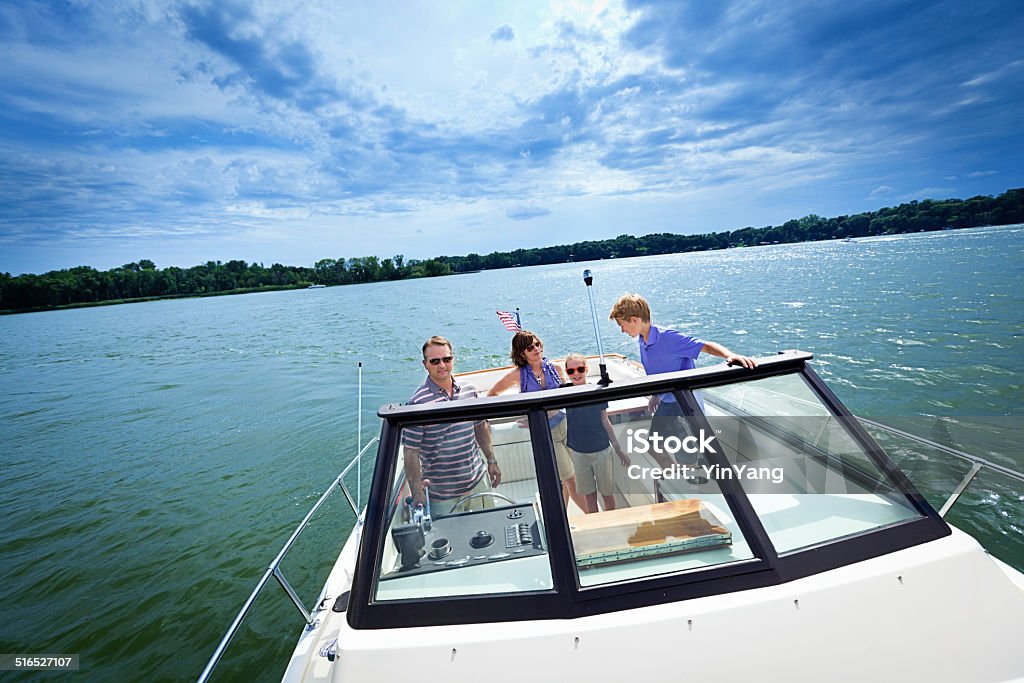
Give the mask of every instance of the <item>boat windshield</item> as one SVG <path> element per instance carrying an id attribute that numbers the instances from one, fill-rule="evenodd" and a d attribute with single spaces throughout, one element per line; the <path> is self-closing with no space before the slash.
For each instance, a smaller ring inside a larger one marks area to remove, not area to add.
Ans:
<path id="1" fill-rule="evenodd" d="M 459 419 L 459 406 L 449 403 L 442 411 L 410 406 L 381 412 L 386 422 L 379 467 L 387 467 L 387 507 L 374 540 L 372 583 L 367 596 L 371 604 L 477 596 L 569 593 L 583 599 L 590 592 L 647 581 L 693 583 L 713 592 L 714 579 L 766 570 L 813 551 L 880 533 L 934 514 L 802 361 L 788 369 L 760 372 L 678 373 L 678 379 L 637 378 L 604 387 L 563 388 L 526 395 L 462 401 L 467 415 Z M 837 563 L 856 561 L 855 553 L 844 552 Z"/>

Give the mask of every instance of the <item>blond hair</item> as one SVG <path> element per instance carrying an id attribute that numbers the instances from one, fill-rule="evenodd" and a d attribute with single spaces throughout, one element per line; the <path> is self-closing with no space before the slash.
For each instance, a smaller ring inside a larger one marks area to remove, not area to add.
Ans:
<path id="1" fill-rule="evenodd" d="M 650 323 L 651 319 L 651 312 L 648 302 L 641 296 L 637 294 L 623 294 L 615 303 L 609 315 L 609 320 L 628 320 L 634 317 L 640 318 L 643 323 Z"/>

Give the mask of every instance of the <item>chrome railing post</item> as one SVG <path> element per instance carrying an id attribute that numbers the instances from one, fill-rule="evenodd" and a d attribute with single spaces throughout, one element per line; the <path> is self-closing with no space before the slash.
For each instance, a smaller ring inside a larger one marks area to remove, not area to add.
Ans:
<path id="1" fill-rule="evenodd" d="M 308 625 L 313 625 L 313 619 L 311 613 L 307 610 L 294 590 L 281 572 L 279 567 L 273 567 L 273 574 L 274 577 L 282 587 L 291 599 L 294 604 L 299 610 Z"/>
<path id="2" fill-rule="evenodd" d="M 954 491 L 945 502 L 939 511 L 940 517 L 944 517 L 949 510 L 957 501 L 961 495 L 982 468 L 981 462 L 974 462 L 971 468 Z"/>
<path id="3" fill-rule="evenodd" d="M 379 441 L 379 437 L 374 437 L 366 446 L 361 449 L 357 455 L 342 472 L 338 477 L 336 482 L 340 487 L 345 495 L 350 506 L 358 518 L 359 512 L 358 501 L 353 499 L 350 491 L 344 482 L 344 478 L 355 465 L 360 467 L 356 472 L 362 471 L 359 464 L 364 453 L 372 446 Z"/>
<path id="4" fill-rule="evenodd" d="M 338 485 L 353 511 L 358 517 L 358 511 L 356 502 L 352 497 L 348 489 L 343 482 L 339 478 Z"/>
<path id="5" fill-rule="evenodd" d="M 1012 469 L 984 459 L 889 426 L 872 420 L 857 417 L 857 419 L 862 423 L 938 450 L 970 463 L 971 468 L 939 510 L 939 514 L 942 518 L 955 504 L 974 479 L 981 469 L 985 468 L 1024 483 L 1024 474 Z"/>

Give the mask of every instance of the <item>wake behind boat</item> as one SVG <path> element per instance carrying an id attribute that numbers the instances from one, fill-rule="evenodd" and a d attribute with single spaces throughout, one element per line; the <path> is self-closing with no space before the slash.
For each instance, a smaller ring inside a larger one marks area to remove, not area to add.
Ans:
<path id="1" fill-rule="evenodd" d="M 373 681 L 401 678 L 454 681 L 508 681 L 589 678 L 595 680 L 855 680 L 1010 681 L 1024 678 L 1016 628 L 1024 611 L 1024 575 L 989 556 L 976 540 L 946 523 L 814 372 L 810 354 L 792 351 L 759 360 L 755 370 L 719 366 L 647 377 L 636 364 L 618 356 L 606 358 L 612 383 L 417 406 L 386 405 L 379 412 L 382 423 L 370 496 L 312 611 L 307 611 L 280 572 L 280 560 L 330 491 L 317 503 L 267 571 L 199 679 L 206 680 L 255 598 L 273 575 L 285 588 L 307 621 L 282 679 L 286 681 Z M 469 420 L 487 421 L 503 479 L 496 489 L 442 510 L 410 507 L 400 435 L 411 426 Z M 605 403 L 617 438 L 630 449 L 630 465 L 615 468 L 615 509 L 588 515 L 563 506 L 546 411 Z M 651 447 L 649 398 L 671 391 L 684 409 L 685 428 L 692 437 Z M 498 368 L 460 376 L 485 392 L 508 368 Z M 357 508 L 344 482 L 355 461 L 334 482 Z"/>

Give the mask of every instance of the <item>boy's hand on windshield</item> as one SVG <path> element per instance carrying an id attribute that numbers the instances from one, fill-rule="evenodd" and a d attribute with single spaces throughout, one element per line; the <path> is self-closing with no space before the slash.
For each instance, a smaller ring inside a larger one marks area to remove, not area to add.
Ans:
<path id="1" fill-rule="evenodd" d="M 734 366 L 738 365 L 748 369 L 752 369 L 758 366 L 756 362 L 753 358 L 736 354 L 731 354 L 725 358 L 728 366 Z"/>

